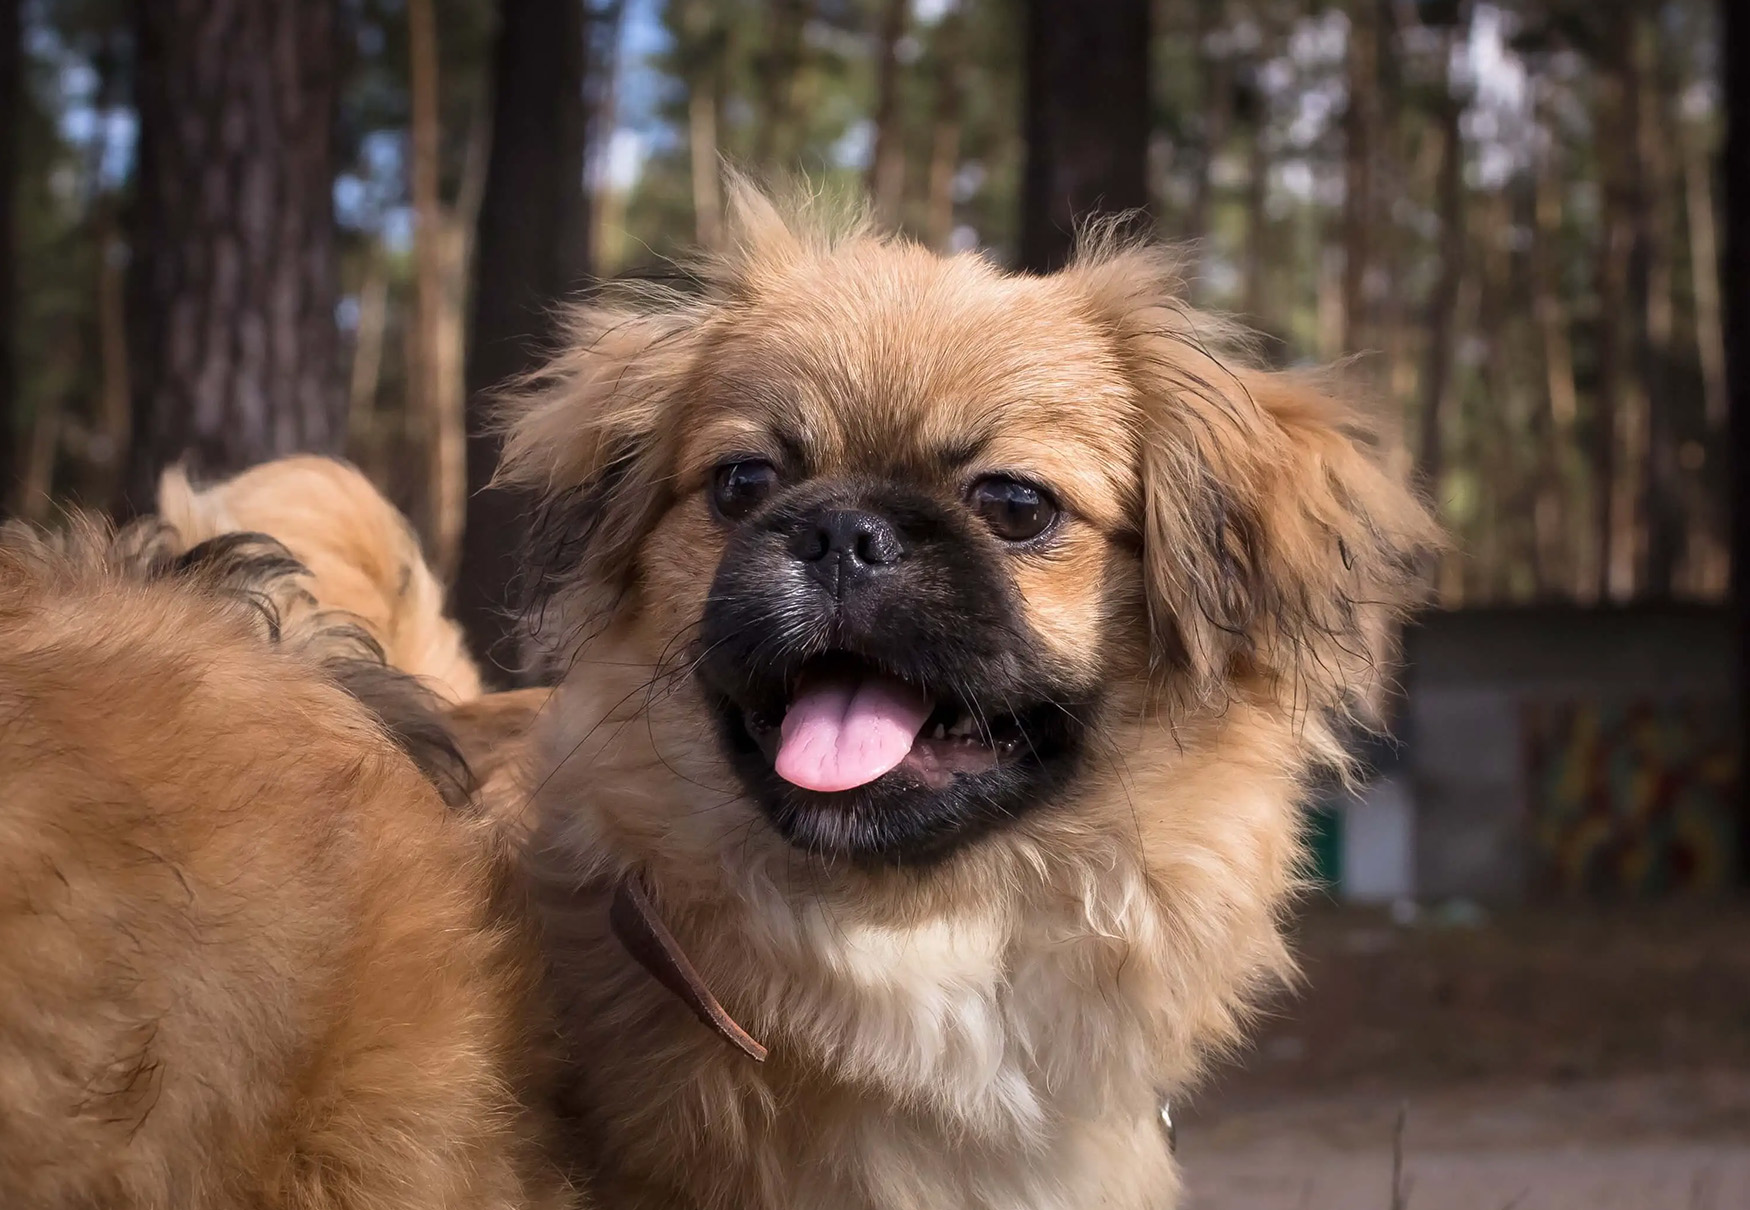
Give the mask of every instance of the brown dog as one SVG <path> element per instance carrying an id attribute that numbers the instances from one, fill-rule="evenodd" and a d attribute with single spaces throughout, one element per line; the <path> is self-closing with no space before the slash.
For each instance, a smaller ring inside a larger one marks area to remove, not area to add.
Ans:
<path id="1" fill-rule="evenodd" d="M 505 908 L 506 872 L 480 822 L 448 808 L 376 715 L 342 687 L 359 678 L 373 694 L 394 696 L 396 682 L 349 633 L 279 624 L 305 589 L 284 549 L 252 537 L 217 538 L 186 552 L 168 531 L 146 522 L 114 538 L 85 522 L 65 542 L 0 530 L 0 1133 L 0 1205 L 24 1207 L 278 1207 L 295 1210 L 557 1207 L 569 1197 L 534 1148 L 535 1131 L 516 1094 L 531 1053 L 525 1007 L 534 957 Z"/>
<path id="2" fill-rule="evenodd" d="M 1097 237 L 1065 273 L 1029 278 L 806 217 L 794 223 L 743 189 L 738 249 L 709 269 L 701 296 L 646 295 L 580 313 L 576 345 L 516 407 L 504 474 L 548 494 L 537 548 L 572 669 L 538 734 L 532 843 L 554 991 L 572 1056 L 567 1110 L 607 1205 L 741 1209 L 1172 1206 L 1178 1186 L 1158 1110 L 1240 1033 L 1251 997 L 1290 968 L 1277 920 L 1294 885 L 1302 791 L 1315 770 L 1343 765 L 1339 729 L 1378 678 L 1387 618 L 1409 600 L 1415 557 L 1434 537 L 1422 507 L 1380 467 L 1350 412 L 1317 378 L 1250 370 L 1227 328 L 1184 307 L 1166 254 Z M 671 994 L 610 935 L 609 919 L 679 994 Z"/>

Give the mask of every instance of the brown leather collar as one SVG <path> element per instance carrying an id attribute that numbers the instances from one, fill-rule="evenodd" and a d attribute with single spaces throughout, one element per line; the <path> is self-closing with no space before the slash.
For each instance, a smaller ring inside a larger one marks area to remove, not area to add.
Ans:
<path id="1" fill-rule="evenodd" d="M 610 927 L 624 948 L 647 972 L 693 1011 L 700 1021 L 753 1060 L 763 1062 L 769 1052 L 727 1013 L 661 920 L 639 873 L 629 870 L 618 884 L 609 912 Z"/>

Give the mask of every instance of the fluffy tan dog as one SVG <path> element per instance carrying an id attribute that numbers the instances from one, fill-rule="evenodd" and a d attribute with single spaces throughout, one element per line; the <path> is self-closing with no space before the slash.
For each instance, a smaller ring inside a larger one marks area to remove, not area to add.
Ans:
<path id="1" fill-rule="evenodd" d="M 262 464 L 219 484 L 196 490 L 180 467 L 167 470 L 159 482 L 158 513 L 191 546 L 220 534 L 251 531 L 269 534 L 287 547 L 309 571 L 308 587 L 322 607 L 350 612 L 381 646 L 390 665 L 421 678 L 447 701 L 468 701 L 481 695 L 481 681 L 458 626 L 444 614 L 444 589 L 426 563 L 410 525 L 364 475 L 345 463 L 323 457 L 297 456 Z"/>
<path id="2" fill-rule="evenodd" d="M 1224 326 L 1183 306 L 1167 254 L 1099 238 L 1061 275 L 1026 277 L 814 219 L 789 220 L 743 189 L 738 249 L 708 270 L 702 295 L 647 295 L 581 312 L 574 346 L 516 406 L 505 475 L 548 494 L 537 548 L 572 669 L 539 731 L 531 844 L 556 1000 L 571 1055 L 565 1110 L 606 1205 L 749 1210 L 1172 1207 L 1179 1187 L 1158 1110 L 1240 1034 L 1251 997 L 1290 968 L 1277 919 L 1296 882 L 1300 798 L 1314 771 L 1343 764 L 1338 729 L 1378 676 L 1386 620 L 1411 597 L 1412 565 L 1433 532 L 1420 505 L 1381 469 L 1350 412 L 1317 378 L 1251 370 Z M 697 1021 L 671 956 L 664 988 L 609 933 L 648 898 L 642 950 L 664 925 L 718 1005 L 771 1051 L 763 1064 Z"/>
<path id="3" fill-rule="evenodd" d="M 364 1210 L 559 1206 L 568 1196 L 534 1153 L 534 1131 L 515 1094 L 530 1055 L 525 1009 L 533 957 L 506 909 L 506 870 L 477 823 L 446 805 L 375 714 L 341 686 L 351 680 L 384 702 L 409 685 L 360 657 L 370 649 L 340 633 L 280 628 L 283 607 L 304 591 L 284 550 L 254 537 L 217 538 L 184 554 L 165 530 L 145 522 L 115 539 L 84 523 L 64 542 L 0 529 L 0 1096 L 0 1206 Z"/>

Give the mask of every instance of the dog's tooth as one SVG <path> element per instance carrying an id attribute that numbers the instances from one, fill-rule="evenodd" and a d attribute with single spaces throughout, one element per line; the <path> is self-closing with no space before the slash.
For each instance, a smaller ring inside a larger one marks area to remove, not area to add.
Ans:
<path id="1" fill-rule="evenodd" d="M 938 740 L 946 738 L 947 731 L 946 724 L 939 722 L 934 727 L 931 737 Z"/>

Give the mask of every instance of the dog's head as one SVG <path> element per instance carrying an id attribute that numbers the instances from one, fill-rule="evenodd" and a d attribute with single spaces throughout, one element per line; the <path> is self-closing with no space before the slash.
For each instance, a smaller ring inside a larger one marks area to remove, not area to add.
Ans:
<path id="1" fill-rule="evenodd" d="M 1297 719 L 1314 746 L 1373 683 L 1385 619 L 1407 597 L 1415 554 L 1431 535 L 1425 515 L 1360 438 L 1347 411 L 1312 379 L 1248 369 L 1228 327 L 1179 303 L 1171 257 L 1157 249 L 1095 238 L 1067 271 L 1045 278 L 1004 274 L 973 255 L 947 258 L 855 228 L 832 237 L 784 220 L 763 198 L 743 192 L 739 247 L 707 273 L 704 292 L 595 305 L 579 313 L 576 345 L 517 403 L 505 473 L 544 492 L 533 575 L 558 599 L 584 679 L 630 661 L 656 677 L 635 689 L 648 709 L 660 689 L 676 744 L 688 725 L 708 735 L 709 759 L 676 769 L 677 781 L 712 781 L 712 767 L 791 845 L 864 864 L 929 862 L 1038 811 L 1072 810 L 1082 772 L 1114 720 L 1148 720 L 1167 744 L 1179 727 L 1240 697 Z"/>

